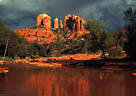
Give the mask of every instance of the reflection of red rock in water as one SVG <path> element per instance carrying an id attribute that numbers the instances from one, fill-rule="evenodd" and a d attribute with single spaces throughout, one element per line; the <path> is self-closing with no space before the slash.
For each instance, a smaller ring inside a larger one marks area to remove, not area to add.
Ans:
<path id="1" fill-rule="evenodd" d="M 50 73 L 45 73 L 47 74 L 42 73 L 44 74 L 34 74 L 33 76 L 33 74 L 29 77 L 29 81 L 28 81 L 30 86 L 34 88 L 36 87 L 37 89 L 37 96 L 53 96 L 54 93 L 55 95 L 56 96 L 88 96 L 89 90 L 89 81 L 83 78 L 80 78 L 79 80 L 75 77 L 69 78 L 71 77 L 67 77 L 67 79 L 63 78 L 58 78 L 58 74 L 54 73 L 54 75 Z"/>
<path id="2" fill-rule="evenodd" d="M 0 77 L 3 77 L 0 79 L 0 85 L 3 85 L 3 86 L 0 86 L 0 90 L 5 90 L 8 89 L 8 91 L 6 91 L 6 94 L 8 94 L 8 96 L 111 96 L 112 93 L 112 96 L 135 96 L 136 80 L 134 76 L 131 75 L 130 72 L 124 72 L 123 70 L 122 72 L 113 72 L 113 73 L 104 72 L 104 71 L 93 68 L 69 68 L 54 69 L 46 69 L 45 68 L 40 70 L 33 70 L 29 69 L 25 71 L 25 70 L 11 70 L 11 72 L 8 75 L 4 75 L 4 78 L 2 74 Z M 17 65 L 18 67 L 15 67 L 16 65 L 11 65 L 11 66 L 14 66 L 15 68 L 21 68 L 22 65 Z M 5 91 L 1 91 L 0 95 L 3 92 L 5 93 Z M 28 66 L 27 68 L 29 68 Z M 25 66 L 26 67 L 26 65 Z"/>
<path id="3" fill-rule="evenodd" d="M 89 81 L 84 79 L 85 78 L 80 78 L 79 82 L 78 80 L 78 86 L 79 84 L 78 90 L 79 94 L 77 95 L 84 96 L 88 96 L 89 90 Z M 81 91 L 82 89 L 82 93 Z"/>

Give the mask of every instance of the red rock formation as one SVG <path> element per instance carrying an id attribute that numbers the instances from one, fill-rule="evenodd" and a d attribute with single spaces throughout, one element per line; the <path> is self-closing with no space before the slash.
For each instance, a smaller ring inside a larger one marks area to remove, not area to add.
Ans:
<path id="1" fill-rule="evenodd" d="M 60 22 L 60 28 L 63 28 L 63 24 L 61 19 Z"/>
<path id="2" fill-rule="evenodd" d="M 76 22 L 76 30 L 79 31 L 81 30 L 80 24 L 81 22 L 80 23 L 80 19 L 81 18 L 77 17 Z"/>
<path id="3" fill-rule="evenodd" d="M 78 31 L 84 31 L 85 29 L 83 25 L 84 23 L 85 25 L 85 20 L 82 18 L 78 16 L 73 16 L 75 15 L 67 14 L 69 15 L 65 16 L 64 22 L 64 26 L 67 30 Z"/>
<path id="4" fill-rule="evenodd" d="M 53 21 L 53 28 L 55 29 L 59 28 L 58 22 L 58 18 L 55 18 Z"/>
<path id="5" fill-rule="evenodd" d="M 39 26 L 43 26 L 43 27 L 48 29 L 49 31 L 51 29 L 50 25 L 51 27 L 51 17 L 46 14 L 39 14 L 37 17 L 37 24 L 35 25 Z"/>
<path id="6" fill-rule="evenodd" d="M 85 29 L 83 25 L 85 24 L 85 20 L 82 18 L 78 16 L 73 16 L 75 15 L 67 14 L 69 15 L 65 16 L 64 23 L 64 27 L 66 30 L 79 31 L 85 31 Z M 52 29 L 51 28 L 50 25 L 51 27 L 51 17 L 46 14 L 41 14 L 37 16 L 37 26 L 42 26 L 48 30 Z M 59 26 L 58 22 L 58 18 L 57 18 L 53 20 L 53 28 L 56 29 L 60 27 L 60 28 L 63 28 L 62 20 L 60 20 L 60 26 Z"/>
<path id="7" fill-rule="evenodd" d="M 84 31 L 85 31 L 84 23 L 85 25 L 86 23 L 86 22 L 83 18 L 79 18 L 81 19 L 81 30 Z"/>
<path id="8" fill-rule="evenodd" d="M 32 28 L 26 28 L 13 31 L 15 32 L 21 36 L 23 36 L 27 41 L 32 42 L 36 41 L 37 42 L 40 44 L 43 44 L 48 43 L 48 44 L 52 42 L 55 42 L 54 38 L 55 39 L 57 37 L 51 30 L 51 17 L 46 14 L 39 14 L 37 17 L 37 24 L 35 25 L 40 26 L 41 26 L 44 28 L 38 27 L 34 29 Z M 78 16 L 75 16 L 70 14 L 66 16 L 65 15 L 64 23 L 64 27 L 61 19 L 60 22 L 60 26 L 58 23 L 58 18 L 54 19 L 53 22 L 53 29 L 61 28 L 65 28 L 65 30 L 70 30 L 74 32 L 68 34 L 69 39 L 70 38 L 74 38 L 82 36 L 84 34 L 89 34 L 90 32 L 86 30 L 85 29 L 83 25 L 86 23 L 84 19 Z M 60 35 L 59 35 L 60 37 L 62 36 Z"/>
<path id="9" fill-rule="evenodd" d="M 49 31 L 51 28 L 51 17 L 47 16 L 46 16 L 43 21 L 44 25 L 44 27 L 48 29 Z"/>
<path id="10" fill-rule="evenodd" d="M 44 14 L 39 14 L 37 17 L 37 24 L 35 25 L 40 26 L 38 25 L 43 25 L 43 19 L 48 15 Z"/>
<path id="11" fill-rule="evenodd" d="M 55 33 L 54 35 L 52 31 L 44 29 L 45 28 L 38 28 L 34 29 L 30 28 L 25 28 L 23 29 L 16 30 L 13 32 L 15 32 L 21 36 L 22 36 L 29 42 L 35 42 L 35 41 L 39 44 L 48 44 L 52 42 L 54 42 L 54 40 L 56 37 Z"/>
<path id="12" fill-rule="evenodd" d="M 64 23 L 64 28 L 65 28 L 67 24 L 66 23 L 68 18 L 66 17 L 68 16 L 65 16 Z"/>

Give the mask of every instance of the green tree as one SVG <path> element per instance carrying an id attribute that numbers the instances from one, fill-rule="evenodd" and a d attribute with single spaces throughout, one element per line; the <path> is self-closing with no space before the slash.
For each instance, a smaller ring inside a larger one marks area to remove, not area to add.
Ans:
<path id="1" fill-rule="evenodd" d="M 116 48 L 113 48 L 109 49 L 109 54 L 110 58 L 118 58 L 123 56 L 123 51 L 122 46 L 121 48 L 119 44 Z"/>
<path id="2" fill-rule="evenodd" d="M 85 28 L 91 31 L 92 32 L 93 32 L 99 35 L 102 31 L 103 33 L 103 29 L 104 31 L 106 24 L 105 26 L 104 22 L 98 21 L 94 19 L 90 19 L 92 18 L 88 19 L 86 25 L 85 23 Z"/>
<path id="3" fill-rule="evenodd" d="M 80 53 L 81 51 L 81 47 L 78 45 L 82 42 L 80 42 L 81 40 L 80 39 L 82 38 L 79 38 L 74 34 L 74 37 L 70 37 L 73 35 L 73 32 L 70 30 L 65 30 L 63 29 L 65 28 L 61 29 L 54 30 L 54 34 L 55 33 L 57 37 L 54 43 L 53 43 L 49 45 L 51 47 L 49 48 L 51 53 L 52 54 L 56 56 L 58 56 L 62 54 L 71 54 Z"/>
<path id="4" fill-rule="evenodd" d="M 90 30 L 91 34 L 91 43 L 90 43 L 92 46 L 91 50 L 96 51 L 100 50 L 102 52 L 102 56 L 105 57 L 105 53 L 109 51 L 108 50 L 112 45 L 113 47 L 113 37 L 112 37 L 110 32 L 107 32 L 105 28 L 105 24 L 103 22 L 97 21 L 93 19 L 88 19 L 87 22 L 86 26 L 85 24 L 86 28 L 86 29 Z"/>
<path id="5" fill-rule="evenodd" d="M 31 43 L 29 47 L 29 56 L 33 58 L 35 58 L 40 57 L 38 56 L 44 57 L 48 56 L 47 51 L 48 48 L 48 44 L 39 44 L 36 42 L 32 43 Z"/>
<path id="6" fill-rule="evenodd" d="M 124 49 L 124 45 L 126 41 L 127 43 L 127 31 L 120 30 L 112 32 L 112 36 L 114 37 L 114 42 L 116 46 L 119 46 Z"/>
<path id="7" fill-rule="evenodd" d="M 3 56 L 15 57 L 19 56 L 23 56 L 27 54 L 28 50 L 27 51 L 28 47 L 28 42 L 27 42 L 21 37 L 16 34 L 16 33 L 5 27 L 1 20 L 0 21 L 0 55 Z"/>

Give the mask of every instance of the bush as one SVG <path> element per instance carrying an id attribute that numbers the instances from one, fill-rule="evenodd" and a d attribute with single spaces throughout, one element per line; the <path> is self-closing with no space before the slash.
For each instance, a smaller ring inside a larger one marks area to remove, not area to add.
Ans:
<path id="1" fill-rule="evenodd" d="M 5 61 L 12 61 L 13 59 L 14 58 L 6 57 L 0 57 L 0 60 Z"/>
<path id="2" fill-rule="evenodd" d="M 109 52 L 109 57 L 112 58 L 118 58 L 123 56 L 123 51 L 121 47 L 120 46 L 114 49 L 110 49 Z"/>
<path id="3" fill-rule="evenodd" d="M 31 59 L 39 58 L 39 55 L 33 55 L 32 54 Z"/>

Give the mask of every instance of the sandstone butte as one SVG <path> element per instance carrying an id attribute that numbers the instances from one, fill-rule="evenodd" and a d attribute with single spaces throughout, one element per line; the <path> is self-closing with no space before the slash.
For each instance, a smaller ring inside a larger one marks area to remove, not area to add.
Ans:
<path id="1" fill-rule="evenodd" d="M 63 26 L 62 20 L 60 20 L 57 18 L 54 19 L 52 23 L 51 21 L 51 17 L 46 14 L 42 13 L 44 14 L 39 14 L 37 17 L 36 27 L 34 28 L 26 28 L 14 30 L 14 32 L 15 32 L 19 35 L 24 37 L 28 42 L 38 42 L 38 44 L 48 44 L 52 42 L 55 42 L 55 38 L 57 38 L 56 34 L 54 34 L 53 30 L 59 29 L 62 28 L 67 31 L 70 30 L 73 32 L 69 35 L 69 38 L 78 37 L 82 36 L 84 34 L 89 34 L 89 31 L 85 30 L 84 26 L 83 25 L 87 22 L 84 19 L 78 16 L 73 15 L 69 14 L 66 17 L 65 15 L 64 24 Z"/>

